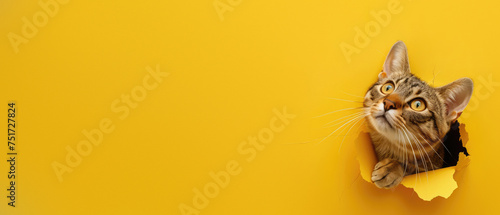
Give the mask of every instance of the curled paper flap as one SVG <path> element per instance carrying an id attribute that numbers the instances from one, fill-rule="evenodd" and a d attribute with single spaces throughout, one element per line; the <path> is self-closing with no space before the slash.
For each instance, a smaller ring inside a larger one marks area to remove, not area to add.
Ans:
<path id="1" fill-rule="evenodd" d="M 464 152 L 459 152 L 458 159 L 457 165 L 426 172 L 405 176 L 400 185 L 413 189 L 422 200 L 429 201 L 439 196 L 444 198 L 448 198 L 458 186 L 457 181 L 461 179 L 455 179 L 454 176 L 457 172 L 464 170 L 470 162 L 470 156 L 467 156 Z M 374 149 L 368 132 L 362 131 L 356 140 L 357 155 L 357 159 L 360 165 L 360 174 L 365 181 L 372 183 L 371 179 L 371 175 L 374 167 L 378 161 Z M 469 136 L 465 130 L 465 125 L 461 124 L 460 129 L 461 138 L 464 148 Z"/>

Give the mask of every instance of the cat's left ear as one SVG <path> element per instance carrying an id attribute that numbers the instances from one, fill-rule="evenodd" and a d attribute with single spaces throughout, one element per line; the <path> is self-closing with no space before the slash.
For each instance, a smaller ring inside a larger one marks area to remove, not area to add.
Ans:
<path id="1" fill-rule="evenodd" d="M 379 78 L 384 78 L 388 76 L 393 73 L 402 72 L 410 72 L 410 70 L 407 50 L 406 45 L 401 41 L 397 41 L 392 47 L 388 54 L 384 63 L 383 70 L 379 75 Z"/>
<path id="2" fill-rule="evenodd" d="M 473 83 L 471 79 L 467 78 L 462 78 L 442 87 L 436 88 L 441 96 L 444 100 L 447 109 L 446 112 L 447 121 L 451 122 L 456 120 L 461 114 L 467 105 L 472 95 L 473 89 Z"/>

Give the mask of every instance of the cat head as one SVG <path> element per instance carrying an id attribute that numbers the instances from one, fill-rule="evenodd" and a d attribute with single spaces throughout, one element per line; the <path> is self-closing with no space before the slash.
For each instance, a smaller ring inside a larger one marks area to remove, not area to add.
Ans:
<path id="1" fill-rule="evenodd" d="M 473 83 L 471 79 L 467 78 L 461 78 L 447 85 L 435 88 L 430 86 L 425 82 L 416 77 L 411 73 L 408 58 L 407 49 L 405 45 L 402 41 L 398 41 L 391 49 L 384 63 L 383 70 L 378 76 L 378 80 L 367 92 L 363 104 L 366 107 L 368 112 L 366 117 L 370 128 L 385 137 L 392 142 L 404 144 L 411 141 L 403 141 L 402 138 L 411 138 L 403 135 L 410 135 L 410 130 L 417 139 L 435 142 L 443 138 L 449 130 L 451 123 L 457 119 L 465 108 L 471 97 L 473 89 Z"/>

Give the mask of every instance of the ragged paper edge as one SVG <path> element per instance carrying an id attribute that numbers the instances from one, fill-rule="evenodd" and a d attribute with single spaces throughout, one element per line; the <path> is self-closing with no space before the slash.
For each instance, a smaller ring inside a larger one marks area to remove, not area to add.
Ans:
<path id="1" fill-rule="evenodd" d="M 406 176 L 401 183 L 405 187 L 413 189 L 422 200 L 429 201 L 439 196 L 447 199 L 458 187 L 457 181 L 454 179 L 454 175 L 468 166 L 470 162 L 470 157 L 461 152 L 459 155 L 459 159 L 456 166 L 449 167 L 432 171 Z M 360 165 L 360 174 L 365 181 L 372 183 L 371 178 L 371 174 L 375 165 L 378 161 L 368 132 L 364 131 L 363 130 L 356 140 L 357 146 L 357 159 Z M 460 129 L 461 137 L 464 148 L 468 140 L 468 135 L 465 129 L 465 125 L 461 124 Z"/>

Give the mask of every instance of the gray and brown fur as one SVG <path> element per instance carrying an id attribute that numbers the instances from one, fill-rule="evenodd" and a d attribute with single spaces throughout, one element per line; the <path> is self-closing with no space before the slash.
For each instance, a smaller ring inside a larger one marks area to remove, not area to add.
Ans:
<path id="1" fill-rule="evenodd" d="M 444 147 L 441 141 L 449 130 L 451 125 L 460 115 L 469 101 L 473 88 L 473 81 L 468 78 L 459 79 L 445 86 L 435 88 L 413 75 L 410 71 L 407 49 L 403 42 L 398 41 L 391 49 L 384 64 L 384 69 L 379 75 L 378 81 L 367 91 L 363 104 L 367 112 L 367 120 L 371 138 L 379 161 L 372 172 L 372 180 L 376 186 L 383 188 L 392 188 L 399 184 L 404 176 L 441 168 L 443 164 Z M 411 108 L 410 103 L 416 99 L 425 100 L 425 110 L 417 111 Z M 391 81 L 395 88 L 391 93 L 385 94 L 381 91 L 381 86 Z"/>

